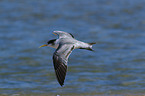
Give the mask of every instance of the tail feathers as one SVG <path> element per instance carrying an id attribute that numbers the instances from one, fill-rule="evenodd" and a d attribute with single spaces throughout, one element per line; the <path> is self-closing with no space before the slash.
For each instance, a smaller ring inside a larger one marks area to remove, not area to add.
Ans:
<path id="1" fill-rule="evenodd" d="M 92 48 L 87 48 L 87 50 L 94 51 Z"/>
<path id="2" fill-rule="evenodd" d="M 93 43 L 87 43 L 90 45 L 96 44 L 96 42 L 91 42 Z"/>
<path id="3" fill-rule="evenodd" d="M 92 45 L 97 43 L 95 42 L 91 43 L 87 43 L 91 46 L 88 48 L 87 49 L 87 50 L 94 51 L 92 48 Z"/>
<path id="4" fill-rule="evenodd" d="M 89 45 L 86 47 L 87 46 L 83 47 L 85 46 L 78 48 L 80 49 L 84 49 L 92 51 L 94 51 L 92 48 L 93 44 L 97 44 L 94 42 L 92 43 L 86 43 Z"/>

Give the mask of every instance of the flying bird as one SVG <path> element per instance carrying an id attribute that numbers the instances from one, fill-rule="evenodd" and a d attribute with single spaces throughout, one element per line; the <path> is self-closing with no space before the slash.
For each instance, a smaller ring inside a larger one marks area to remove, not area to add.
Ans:
<path id="1" fill-rule="evenodd" d="M 63 86 L 64 84 L 64 82 L 67 70 L 67 66 L 68 58 L 71 53 L 74 49 L 84 49 L 88 50 L 93 51 L 92 46 L 93 44 L 97 44 L 95 43 L 87 43 L 80 41 L 76 40 L 72 34 L 66 32 L 60 31 L 54 31 L 53 34 L 58 35 L 58 39 L 54 39 L 47 42 L 48 43 L 41 46 L 40 47 L 40 48 L 46 46 L 51 47 L 56 49 L 56 50 L 53 55 L 53 62 L 56 75 L 56 77 L 60 85 Z"/>

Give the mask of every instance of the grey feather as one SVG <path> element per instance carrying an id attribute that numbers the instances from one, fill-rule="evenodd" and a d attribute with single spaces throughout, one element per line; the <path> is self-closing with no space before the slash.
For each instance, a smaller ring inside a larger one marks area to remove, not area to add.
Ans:
<path id="1" fill-rule="evenodd" d="M 55 52 L 53 56 L 53 59 L 54 67 L 56 75 L 58 81 L 61 86 L 64 85 L 64 82 L 67 70 L 67 66 L 68 58 L 74 48 L 74 46 L 69 44 L 65 44 L 63 45 L 59 45 L 59 46 Z"/>

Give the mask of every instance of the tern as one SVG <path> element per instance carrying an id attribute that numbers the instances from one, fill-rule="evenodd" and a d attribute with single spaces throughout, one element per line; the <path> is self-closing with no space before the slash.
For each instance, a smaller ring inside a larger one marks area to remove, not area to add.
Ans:
<path id="1" fill-rule="evenodd" d="M 40 47 L 40 48 L 46 46 L 51 47 L 56 49 L 56 50 L 53 55 L 53 62 L 56 75 L 57 80 L 62 87 L 64 84 L 64 82 L 67 70 L 67 66 L 68 58 L 71 53 L 74 49 L 84 49 L 88 50 L 93 51 L 92 46 L 92 45 L 97 43 L 92 42 L 94 43 L 87 43 L 80 41 L 76 40 L 72 34 L 70 33 L 65 32 L 61 31 L 53 31 L 53 34 L 58 35 L 58 39 L 54 39 L 47 42 L 48 43 L 41 46 Z"/>

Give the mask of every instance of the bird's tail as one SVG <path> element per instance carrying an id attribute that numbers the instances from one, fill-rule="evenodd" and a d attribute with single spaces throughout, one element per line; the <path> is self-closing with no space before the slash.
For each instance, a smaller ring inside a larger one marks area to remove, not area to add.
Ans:
<path id="1" fill-rule="evenodd" d="M 93 45 L 97 43 L 95 42 L 91 42 L 93 43 L 87 43 L 90 45 L 87 49 L 87 50 L 94 51 L 92 48 Z"/>

